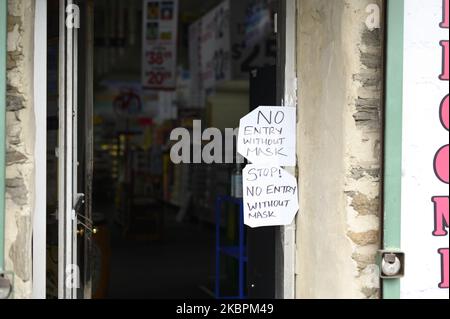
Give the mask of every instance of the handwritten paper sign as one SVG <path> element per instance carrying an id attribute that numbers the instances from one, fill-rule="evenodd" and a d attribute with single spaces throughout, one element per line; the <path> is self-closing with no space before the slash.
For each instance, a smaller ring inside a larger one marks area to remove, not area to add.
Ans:
<path id="1" fill-rule="evenodd" d="M 244 202 L 244 223 L 251 228 L 274 226 L 283 226 L 290 225 L 293 221 L 299 209 L 298 196 L 298 185 L 295 177 L 291 175 L 286 171 L 276 166 L 252 165 L 247 165 L 243 172 Z"/>
<path id="2" fill-rule="evenodd" d="M 241 119 L 238 140 L 238 152 L 253 164 L 263 164 L 293 167 L 296 165 L 296 109 L 291 107 L 266 107 L 262 106 L 257 109 L 245 117 Z"/>

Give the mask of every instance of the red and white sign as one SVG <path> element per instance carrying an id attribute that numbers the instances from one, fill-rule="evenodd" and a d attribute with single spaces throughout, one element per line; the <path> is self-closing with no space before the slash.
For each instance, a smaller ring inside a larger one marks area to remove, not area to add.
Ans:
<path id="1" fill-rule="evenodd" d="M 166 0 L 162 1 L 154 0 L 144 0 L 143 17 L 143 55 L 142 78 L 142 84 L 145 89 L 160 90 L 172 90 L 176 88 L 177 52 L 178 5 L 178 0 Z"/>
<path id="2" fill-rule="evenodd" d="M 404 62 L 403 135 L 402 210 L 402 248 L 406 254 L 406 273 L 401 282 L 401 298 L 438 298 L 449 299 L 449 239 L 448 235 L 449 219 L 449 32 L 449 0 L 405 0 Z"/>

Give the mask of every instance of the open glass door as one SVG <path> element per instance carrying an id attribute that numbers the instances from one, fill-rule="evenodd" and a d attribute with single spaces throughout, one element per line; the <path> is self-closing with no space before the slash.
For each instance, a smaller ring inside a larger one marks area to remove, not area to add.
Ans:
<path id="1" fill-rule="evenodd" d="M 92 27 L 92 18 L 93 2 L 89 1 L 59 0 L 59 124 L 58 147 L 58 263 L 58 298 L 63 299 L 90 298 L 91 286 L 90 248 L 92 240 L 93 226 L 90 207 L 90 188 L 92 177 L 92 144 L 85 141 L 93 141 L 88 134 L 92 134 L 92 77 L 92 35 L 89 31 Z M 79 43 L 83 50 L 79 55 Z M 81 21 L 83 21 L 83 29 L 81 29 Z"/>
<path id="2" fill-rule="evenodd" d="M 77 83 L 77 67 L 75 58 L 77 54 L 77 29 L 68 27 L 66 23 L 66 8 L 73 4 L 73 0 L 60 0 L 60 26 L 59 49 L 59 128 L 58 151 L 58 214 L 59 228 L 58 289 L 58 298 L 63 299 L 72 299 L 76 294 L 76 290 L 79 286 L 78 276 L 79 272 L 76 266 L 77 256 L 76 234 L 77 220 L 75 208 L 78 200 L 76 192 L 77 184 L 76 178 L 77 174 L 77 154 L 76 146 L 77 127 L 76 123 L 77 119 L 77 95 L 75 94 Z"/>
<path id="3" fill-rule="evenodd" d="M 95 227 L 93 223 L 92 210 L 92 199 L 93 163 L 93 145 L 94 141 L 93 132 L 93 90 L 94 50 L 94 0 L 79 0 L 78 3 L 80 10 L 80 28 L 78 32 L 79 35 L 78 74 L 80 81 L 78 92 L 79 96 L 78 115 L 78 126 L 79 130 L 78 147 L 78 193 L 83 195 L 83 201 L 77 212 L 78 224 L 78 231 L 77 229 L 78 241 L 77 245 L 78 251 L 78 265 L 80 265 L 80 278 L 81 286 L 78 292 L 78 297 L 84 299 L 91 299 L 93 294 L 93 266 L 94 262 L 92 257 L 93 253 L 93 234 Z"/>

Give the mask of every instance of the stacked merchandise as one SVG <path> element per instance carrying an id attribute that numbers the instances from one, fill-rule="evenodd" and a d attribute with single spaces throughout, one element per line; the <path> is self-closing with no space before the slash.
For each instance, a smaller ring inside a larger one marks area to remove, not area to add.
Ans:
<path id="1" fill-rule="evenodd" d="M 160 176 L 153 175 L 151 162 L 153 155 L 151 149 L 144 150 L 143 148 L 133 145 L 131 153 L 131 159 L 133 164 L 132 175 L 129 188 L 126 195 L 130 197 L 129 204 L 130 209 L 128 213 L 128 224 L 126 228 L 128 238 L 132 238 L 136 240 L 149 241 L 159 240 L 163 238 L 164 222 L 164 210 L 160 208 L 158 200 L 160 185 Z"/>
<path id="2" fill-rule="evenodd" d="M 185 202 L 186 202 L 187 198 L 191 196 L 187 190 L 191 189 L 190 188 L 191 182 L 191 172 L 189 164 L 180 164 L 174 166 L 173 187 L 172 185 L 171 204 L 177 207 L 182 207 Z"/>
<path id="3" fill-rule="evenodd" d="M 171 189 L 173 178 L 173 166 L 170 159 L 170 155 L 168 152 L 164 152 L 163 157 L 163 196 L 162 200 L 166 203 L 170 203 L 171 193 Z"/>
<path id="4" fill-rule="evenodd" d="M 212 165 L 196 165 L 192 173 L 192 180 L 194 201 L 196 216 L 200 221 L 208 223 L 215 223 L 215 215 L 216 201 L 218 196 L 227 196 L 230 191 L 229 181 L 230 177 L 230 166 L 226 164 L 216 164 Z"/>
<path id="5" fill-rule="evenodd" d="M 173 169 L 173 182 L 170 197 L 170 203 L 174 206 L 179 207 L 181 202 L 182 190 L 180 188 L 182 184 L 182 165 L 175 165 Z"/>
<path id="6" fill-rule="evenodd" d="M 118 145 L 113 122 L 107 122 L 97 117 L 95 120 L 94 133 L 94 166 L 95 172 L 94 177 L 94 190 L 99 189 L 102 191 L 95 194 L 96 198 L 109 199 L 113 196 L 114 190 L 114 185 L 113 181 L 117 179 L 118 175 L 118 169 L 119 145 Z"/>
<path id="7" fill-rule="evenodd" d="M 195 208 L 196 213 L 196 217 L 201 217 L 201 212 L 203 212 L 206 206 L 206 200 L 204 194 L 206 187 L 206 174 L 207 176 L 206 165 L 196 164 L 191 165 L 192 169 L 192 186 L 191 186 L 193 198 L 193 204 Z"/>
<path id="8" fill-rule="evenodd" d="M 141 199 L 143 198 L 150 199 L 154 198 L 154 192 L 152 176 L 151 171 L 151 166 L 148 164 L 151 163 L 151 152 L 138 148 L 133 151 L 133 157 L 132 155 L 133 163 L 133 191 L 134 199 Z"/>

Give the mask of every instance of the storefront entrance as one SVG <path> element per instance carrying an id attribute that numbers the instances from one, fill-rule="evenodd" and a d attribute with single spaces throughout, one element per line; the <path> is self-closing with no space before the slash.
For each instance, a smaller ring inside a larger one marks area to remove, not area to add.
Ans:
<path id="1" fill-rule="evenodd" d="M 213 127 L 221 132 L 239 127 L 239 119 L 260 105 L 295 105 L 294 12 L 289 1 L 262 0 L 234 1 L 140 1 L 47 0 L 48 33 L 47 42 L 48 79 L 47 106 L 47 208 L 46 289 L 48 298 L 124 299 L 289 298 L 294 297 L 294 255 L 295 231 L 294 227 L 251 229 L 242 225 L 242 191 L 238 188 L 243 166 L 232 153 L 231 161 L 195 161 L 196 149 L 204 150 L 208 143 L 208 138 L 196 145 L 195 134 Z M 171 157 L 177 128 L 191 135 L 189 162 L 175 163 Z M 160 38 L 159 46 L 153 45 Z"/>

